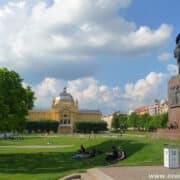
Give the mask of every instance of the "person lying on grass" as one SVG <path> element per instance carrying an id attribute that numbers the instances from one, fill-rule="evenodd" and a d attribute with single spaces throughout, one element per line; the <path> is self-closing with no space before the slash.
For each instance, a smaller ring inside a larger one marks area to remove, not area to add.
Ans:
<path id="1" fill-rule="evenodd" d="M 95 157 L 96 155 L 96 151 L 94 148 L 93 150 L 88 152 L 88 150 L 87 152 L 83 146 L 82 144 L 80 147 L 80 151 L 79 149 L 78 151 L 72 158 L 76 159 L 85 158 Z"/>

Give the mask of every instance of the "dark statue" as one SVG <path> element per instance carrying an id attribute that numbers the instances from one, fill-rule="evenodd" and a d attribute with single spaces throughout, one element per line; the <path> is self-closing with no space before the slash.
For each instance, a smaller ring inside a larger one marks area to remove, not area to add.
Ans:
<path id="1" fill-rule="evenodd" d="M 169 94 L 169 101 L 170 105 L 174 106 L 179 105 L 180 105 L 180 86 L 176 86 L 176 87 L 171 88 Z"/>
<path id="2" fill-rule="evenodd" d="M 180 32 L 176 38 L 176 47 L 174 51 L 174 56 L 177 60 L 178 68 L 178 74 L 180 74 Z"/>

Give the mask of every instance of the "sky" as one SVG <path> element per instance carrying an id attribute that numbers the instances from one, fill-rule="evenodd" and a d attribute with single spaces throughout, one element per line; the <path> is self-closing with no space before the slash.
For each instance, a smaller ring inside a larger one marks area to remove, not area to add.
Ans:
<path id="1" fill-rule="evenodd" d="M 17 71 L 24 80 L 24 85 L 30 85 L 35 92 L 36 97 L 35 108 L 40 109 L 46 109 L 50 108 L 51 100 L 57 97 L 66 85 L 68 91 L 79 101 L 79 108 L 92 109 L 100 109 L 104 115 L 116 111 L 127 111 L 132 110 L 140 106 L 152 103 L 154 99 L 158 99 L 163 100 L 167 99 L 167 83 L 171 76 L 177 74 L 177 66 L 173 53 L 175 46 L 175 40 L 180 28 L 178 20 L 180 0 L 159 0 L 154 1 L 146 0 L 40 0 L 0 0 L 0 67 L 5 67 Z"/>

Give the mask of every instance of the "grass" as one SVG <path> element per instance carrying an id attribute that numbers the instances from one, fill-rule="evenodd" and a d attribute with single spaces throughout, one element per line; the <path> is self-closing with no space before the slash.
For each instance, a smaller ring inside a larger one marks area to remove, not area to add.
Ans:
<path id="1" fill-rule="evenodd" d="M 125 134 L 129 134 L 138 135 L 146 135 L 150 133 L 151 132 L 145 131 L 137 131 L 129 130 L 131 131 L 126 131 Z"/>
<path id="2" fill-rule="evenodd" d="M 101 135 L 96 135 L 95 139 L 90 139 L 85 135 L 78 136 L 64 135 L 57 135 L 57 137 L 48 137 L 36 135 L 25 135 L 23 140 L 20 141 L 0 140 L 0 146 L 5 145 L 7 146 L 14 145 L 18 146 L 23 145 L 46 145 L 49 141 L 53 142 L 53 145 L 73 145 L 73 147 L 67 148 L 60 148 L 50 149 L 46 148 L 42 149 L 16 149 L 11 147 L 4 149 L 0 147 L 0 179 L 15 180 L 24 179 L 53 180 L 75 172 L 81 172 L 86 170 L 86 169 L 105 165 L 105 152 L 111 151 L 111 147 L 114 143 L 117 146 L 123 146 L 127 153 L 127 159 L 115 163 L 112 165 L 157 165 L 163 163 L 163 145 L 171 143 L 176 144 L 180 147 L 180 142 L 176 140 L 151 139 L 146 137 L 142 137 L 124 136 L 114 136 L 110 137 Z M 81 144 L 82 144 L 89 149 L 95 148 L 99 150 L 103 151 L 103 153 L 97 155 L 95 158 L 89 159 L 76 160 L 71 158 L 74 153 L 78 150 Z"/>

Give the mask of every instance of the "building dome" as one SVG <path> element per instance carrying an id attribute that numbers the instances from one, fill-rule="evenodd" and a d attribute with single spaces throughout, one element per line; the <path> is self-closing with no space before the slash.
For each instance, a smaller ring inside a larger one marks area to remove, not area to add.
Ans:
<path id="1" fill-rule="evenodd" d="M 69 93 L 67 93 L 67 88 L 65 87 L 63 91 L 64 92 L 61 92 L 58 98 L 58 100 L 63 101 L 74 101 L 72 95 Z"/>

